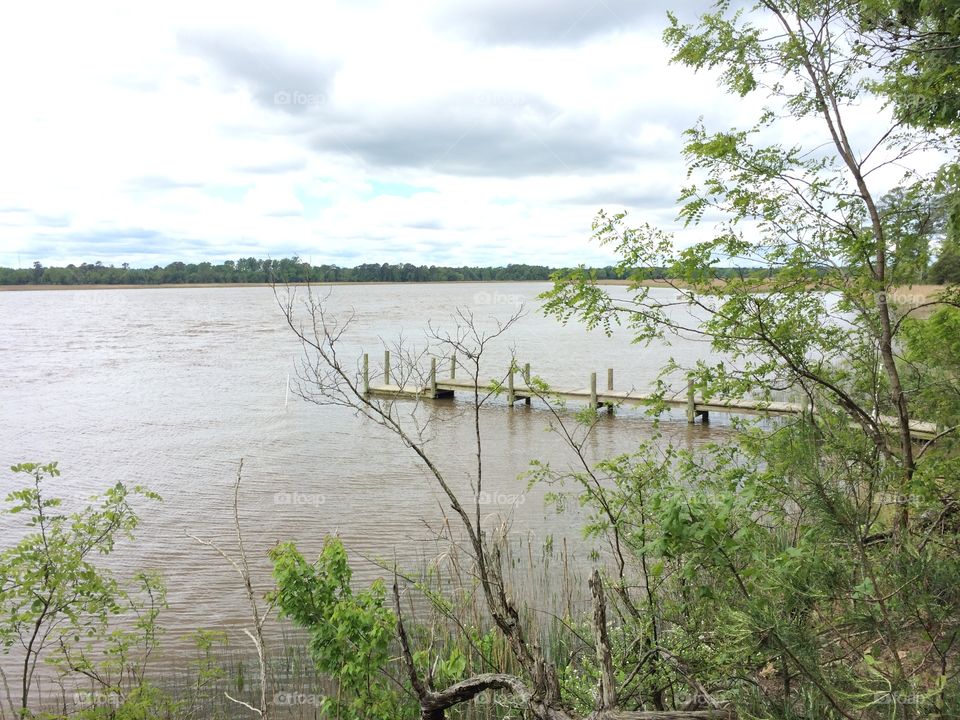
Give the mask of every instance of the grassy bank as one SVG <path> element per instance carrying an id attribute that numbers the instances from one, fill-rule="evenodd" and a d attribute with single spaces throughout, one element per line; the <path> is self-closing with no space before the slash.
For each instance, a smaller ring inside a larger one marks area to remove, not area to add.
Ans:
<path id="1" fill-rule="evenodd" d="M 914 284 L 894 287 L 888 294 L 893 301 L 901 304 L 914 305 L 931 301 L 939 294 L 946 290 L 949 286 L 940 284 Z M 651 279 L 643 280 L 638 283 L 628 280 L 605 279 L 597 281 L 597 285 L 662 288 L 687 289 L 691 285 L 679 280 Z M 712 284 L 721 291 L 727 282 L 719 278 Z"/>

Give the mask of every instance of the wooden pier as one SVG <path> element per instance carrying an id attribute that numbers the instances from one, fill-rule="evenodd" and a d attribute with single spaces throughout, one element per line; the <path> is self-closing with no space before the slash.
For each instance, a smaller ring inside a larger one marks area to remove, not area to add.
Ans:
<path id="1" fill-rule="evenodd" d="M 692 381 L 688 381 L 686 394 L 682 397 L 657 397 L 634 391 L 618 391 L 614 389 L 614 370 L 607 368 L 606 389 L 598 389 L 596 372 L 591 373 L 588 386 L 583 388 L 550 388 L 545 392 L 536 390 L 530 386 L 530 364 L 526 363 L 520 372 L 508 372 L 502 388 L 504 397 L 511 406 L 520 400 L 530 405 L 532 399 L 541 395 L 566 402 L 580 403 L 596 409 L 604 407 L 610 410 L 620 406 L 645 407 L 655 403 L 661 403 L 669 408 L 685 410 L 687 422 L 693 424 L 699 418 L 703 422 L 709 422 L 710 413 L 720 413 L 774 417 L 801 415 L 812 411 L 807 402 L 801 403 L 744 399 L 713 398 L 709 401 L 696 397 Z M 370 384 L 369 359 L 367 354 L 363 355 L 362 374 L 363 390 L 368 396 L 395 399 L 433 399 L 452 398 L 457 392 L 474 394 L 475 386 L 473 378 L 456 378 L 456 356 L 449 358 L 449 375 L 440 378 L 437 373 L 437 358 L 432 358 L 428 380 L 422 385 L 399 385 L 391 383 L 390 351 L 385 351 L 382 383 Z M 930 440 L 938 434 L 935 423 L 912 421 L 911 432 L 915 440 Z M 881 421 L 885 426 L 896 427 L 896 419 L 883 417 Z M 480 390 L 485 391 L 488 387 L 481 385 Z"/>

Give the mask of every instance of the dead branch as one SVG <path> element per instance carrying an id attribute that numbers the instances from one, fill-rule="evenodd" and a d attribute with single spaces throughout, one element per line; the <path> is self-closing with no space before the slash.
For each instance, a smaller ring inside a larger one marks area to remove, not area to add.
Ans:
<path id="1" fill-rule="evenodd" d="M 471 485 L 474 495 L 472 509 L 462 501 L 426 449 L 420 424 L 413 431 L 400 418 L 394 402 L 370 397 L 354 371 L 348 371 L 338 354 L 339 344 L 351 320 L 339 321 L 324 310 L 325 297 L 318 300 L 309 285 L 302 306 L 307 315 L 301 319 L 297 312 L 296 291 L 288 287 L 285 299 L 274 285 L 274 295 L 288 325 L 300 341 L 304 353 L 296 391 L 303 399 L 319 404 L 331 404 L 348 408 L 395 434 L 403 444 L 414 452 L 440 487 L 466 533 L 476 568 L 476 575 L 489 613 L 529 680 L 509 674 L 487 673 L 468 678 L 439 691 L 432 688 L 431 672 L 425 680 L 418 673 L 403 620 L 396 570 L 393 587 L 396 630 L 402 661 L 420 708 L 421 720 L 444 720 L 447 710 L 489 691 L 510 692 L 536 720 L 580 720 L 579 716 L 569 713 L 563 706 L 556 669 L 545 657 L 537 644 L 528 640 L 516 606 L 505 589 L 499 543 L 488 544 L 481 526 L 479 502 L 483 479 L 483 450 L 479 411 L 496 390 L 482 381 L 482 360 L 488 344 L 502 336 L 523 315 L 519 311 L 505 321 L 496 321 L 493 331 L 482 332 L 472 312 L 461 310 L 456 311 L 457 330 L 451 335 L 430 326 L 430 337 L 457 354 L 458 360 L 473 381 L 473 418 L 475 434 L 476 465 Z M 606 608 L 599 573 L 595 571 L 590 584 L 594 594 L 594 638 L 602 675 L 597 710 L 582 720 L 697 720 L 701 718 L 734 718 L 734 714 L 722 709 L 702 711 L 617 711 L 612 654 L 606 627 Z M 404 367 L 398 378 L 417 377 L 416 367 L 425 353 L 400 353 Z"/>
<path id="2" fill-rule="evenodd" d="M 241 459 L 238 467 L 233 494 L 233 515 L 237 538 L 238 559 L 234 558 L 215 543 L 187 533 L 188 537 L 203 545 L 212 549 L 231 564 L 241 577 L 254 623 L 254 631 L 243 627 L 243 632 L 250 638 L 257 652 L 260 680 L 260 696 L 259 707 L 255 707 L 247 703 L 232 697 L 224 691 L 224 695 L 232 702 L 247 708 L 265 720 L 270 717 L 267 699 L 267 668 L 263 630 L 263 626 L 272 608 L 272 604 L 262 614 L 252 583 L 252 578 L 246 553 L 239 516 L 239 491 L 242 479 L 243 459 Z"/>

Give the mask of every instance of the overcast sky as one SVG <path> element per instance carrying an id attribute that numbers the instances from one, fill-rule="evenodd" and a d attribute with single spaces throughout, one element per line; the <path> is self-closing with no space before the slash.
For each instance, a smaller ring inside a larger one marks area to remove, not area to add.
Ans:
<path id="1" fill-rule="evenodd" d="M 723 96 L 713 78 L 670 64 L 661 39 L 668 7 L 691 21 L 709 2 L 620 0 L 370 0 L 290 2 L 71 2 L 8 3 L 0 13 L 0 94 L 0 266 L 94 262 L 147 266 L 172 262 L 298 255 L 315 263 L 410 262 L 418 264 L 607 264 L 614 256 L 590 241 L 590 224 L 598 209 L 630 210 L 633 220 L 673 228 L 678 190 L 686 178 L 680 152 L 683 131 L 702 115 L 712 129 L 752 125 L 758 105 Z M 690 243 L 698 231 L 681 231 L 677 242 Z"/>

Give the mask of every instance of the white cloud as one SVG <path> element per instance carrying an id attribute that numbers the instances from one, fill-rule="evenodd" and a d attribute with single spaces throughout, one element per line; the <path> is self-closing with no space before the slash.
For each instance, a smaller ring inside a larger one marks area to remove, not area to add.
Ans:
<path id="1" fill-rule="evenodd" d="M 4 9 L 0 30 L 0 90 L 9 108 L 0 117 L 0 265 L 99 261 L 137 265 L 189 260 L 292 254 L 345 264 L 373 261 L 432 263 L 547 262 L 554 265 L 609 262 L 610 253 L 589 243 L 591 219 L 597 209 L 631 209 L 637 219 L 670 224 L 676 214 L 672 203 L 684 179 L 680 132 L 706 113 L 713 128 L 750 123 L 757 105 L 725 98 L 711 78 L 670 65 L 660 37 L 667 5 L 607 2 L 588 7 L 566 0 L 521 5 L 495 0 L 471 5 L 383 0 L 252 3 L 180 1 L 146 6 L 118 1 L 76 4 L 67 2 L 20 3 Z"/>

